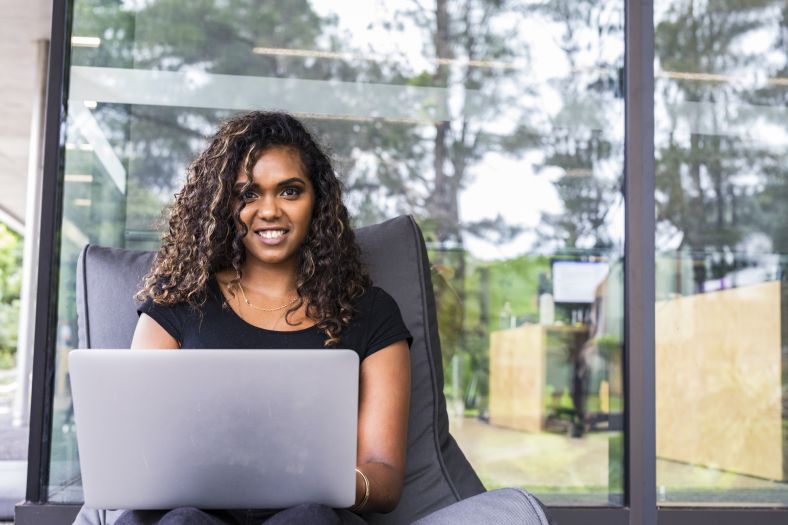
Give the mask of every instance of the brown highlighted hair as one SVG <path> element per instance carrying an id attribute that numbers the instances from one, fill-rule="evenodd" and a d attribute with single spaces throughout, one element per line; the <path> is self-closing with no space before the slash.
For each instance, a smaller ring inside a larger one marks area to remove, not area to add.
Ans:
<path id="1" fill-rule="evenodd" d="M 291 148 L 299 153 L 301 163 L 314 188 L 315 200 L 310 228 L 300 250 L 297 277 L 298 301 L 288 310 L 286 319 L 306 302 L 308 316 L 326 336 L 326 346 L 338 343 L 341 331 L 350 323 L 354 313 L 353 302 L 372 284 L 359 258 L 360 252 L 349 224 L 347 209 L 342 202 L 342 190 L 329 158 L 302 123 L 288 114 L 279 112 L 253 112 L 235 117 L 223 123 L 206 148 L 189 166 L 186 184 L 176 196 L 161 246 L 137 296 L 139 300 L 151 299 L 158 304 L 169 305 L 187 303 L 197 308 L 204 302 L 207 282 L 217 271 L 233 268 L 237 276 L 230 284 L 231 291 L 236 289 L 241 275 L 241 267 L 246 255 L 242 240 L 248 230 L 238 217 L 245 204 L 235 198 L 233 188 L 239 173 L 245 172 L 248 181 L 240 193 L 250 188 L 252 168 L 261 154 L 272 147 Z"/>

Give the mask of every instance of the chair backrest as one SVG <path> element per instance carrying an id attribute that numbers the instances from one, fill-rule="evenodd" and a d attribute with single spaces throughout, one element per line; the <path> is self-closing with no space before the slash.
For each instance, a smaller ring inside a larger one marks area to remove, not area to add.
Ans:
<path id="1" fill-rule="evenodd" d="M 402 216 L 380 224 L 357 229 L 356 235 L 373 282 L 388 292 L 398 303 L 405 322 L 414 338 L 411 350 L 412 376 L 411 408 L 409 421 L 407 466 L 404 490 L 400 503 L 393 512 L 386 514 L 369 514 L 366 519 L 373 524 L 409 523 L 435 510 L 484 491 L 483 486 L 449 432 L 445 398 L 443 394 L 443 372 L 436 313 L 426 249 L 419 228 L 410 216 Z M 77 269 L 77 305 L 79 346 L 83 348 L 129 348 L 137 320 L 136 303 L 133 298 L 152 262 L 153 253 L 92 246 L 86 246 L 81 253 Z"/>

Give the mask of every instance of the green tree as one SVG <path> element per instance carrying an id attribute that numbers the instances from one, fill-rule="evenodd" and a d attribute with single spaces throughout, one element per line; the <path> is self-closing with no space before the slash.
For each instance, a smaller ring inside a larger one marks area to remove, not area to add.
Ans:
<path id="1" fill-rule="evenodd" d="M 539 132 L 540 140 L 538 146 L 544 157 L 538 168 L 541 172 L 558 169 L 562 172 L 554 184 L 563 208 L 559 213 L 542 212 L 537 232 L 541 244 L 559 250 L 591 249 L 598 252 L 621 247 L 621 240 L 613 238 L 609 228 L 611 210 L 623 201 L 623 140 L 618 132 L 624 124 L 613 119 L 624 115 L 614 108 L 623 106 L 623 4 L 596 0 L 558 0 L 549 2 L 537 2 L 527 8 L 529 13 L 544 16 L 557 23 L 562 32 L 556 37 L 569 66 L 570 74 L 560 80 L 561 108 Z"/>
<path id="2" fill-rule="evenodd" d="M 10 368 L 14 363 L 13 359 L 16 352 L 20 302 L 22 265 L 22 249 L 23 245 L 21 237 L 12 231 L 4 224 L 0 222 L 0 368 Z"/>
<path id="3" fill-rule="evenodd" d="M 775 26 L 775 14 L 782 12 L 782 27 L 785 27 L 785 4 L 780 0 L 722 0 L 714 2 L 687 0 L 673 3 L 656 29 L 655 44 L 660 67 L 667 78 L 658 78 L 655 96 L 668 109 L 668 136 L 658 140 L 656 192 L 658 228 L 681 236 L 679 249 L 693 253 L 695 286 L 700 291 L 706 279 L 721 277 L 737 267 L 738 260 L 719 256 L 724 252 L 735 253 L 740 243 L 754 233 L 765 230 L 770 232 L 773 240 L 780 242 L 780 235 L 766 224 L 778 218 L 762 211 L 784 187 L 784 154 L 730 132 L 729 126 L 748 123 L 738 116 L 749 103 L 785 106 L 784 90 L 767 97 L 753 93 L 748 85 L 733 79 L 754 79 L 764 70 L 773 66 L 760 55 L 743 51 L 747 39 L 761 31 Z M 704 116 L 689 124 L 698 127 L 690 132 L 688 143 L 683 137 L 682 126 L 688 123 L 686 112 L 693 109 Z M 784 33 L 777 28 L 773 33 L 784 50 Z M 780 221 L 786 210 L 780 209 Z"/>
<path id="4" fill-rule="evenodd" d="M 785 170 L 788 165 L 788 151 L 784 146 L 771 149 L 767 156 L 759 156 L 755 161 L 760 162 L 763 175 L 762 191 L 751 197 L 756 208 L 754 221 L 759 229 L 767 235 L 772 242 L 772 248 L 775 253 L 788 254 L 788 230 L 783 226 L 788 213 L 788 178 Z M 785 87 L 785 80 L 788 76 L 788 17 L 788 3 L 783 2 L 781 8 L 776 1 L 775 8 L 779 7 L 779 15 L 772 18 L 772 23 L 777 26 L 773 32 L 772 49 L 775 56 L 783 57 L 781 62 L 761 63 L 768 81 L 764 87 L 746 95 L 747 102 L 755 105 L 782 108 L 788 107 L 788 91 Z M 777 112 L 769 112 L 772 117 L 772 125 L 786 125 Z M 785 276 L 788 262 L 784 259 L 781 264 Z"/>

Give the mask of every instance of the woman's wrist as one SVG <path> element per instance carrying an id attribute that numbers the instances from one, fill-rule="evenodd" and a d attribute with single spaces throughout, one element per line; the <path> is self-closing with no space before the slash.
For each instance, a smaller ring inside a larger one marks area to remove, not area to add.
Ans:
<path id="1" fill-rule="evenodd" d="M 355 471 L 357 475 L 356 478 L 358 481 L 360 476 L 360 484 L 357 480 L 356 489 L 356 503 L 348 509 L 353 512 L 360 512 L 364 509 L 368 502 L 370 497 L 370 482 L 368 477 L 357 467 Z"/>

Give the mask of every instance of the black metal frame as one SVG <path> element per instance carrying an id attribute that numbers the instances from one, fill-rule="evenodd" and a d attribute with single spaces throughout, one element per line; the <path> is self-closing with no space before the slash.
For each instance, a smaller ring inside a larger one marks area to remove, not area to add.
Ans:
<path id="1" fill-rule="evenodd" d="M 45 489 L 48 484 L 51 443 L 51 422 L 53 401 L 55 332 L 57 309 L 57 294 L 51 292 L 57 289 L 57 272 L 59 255 L 58 230 L 62 213 L 62 186 L 60 173 L 63 167 L 63 135 L 61 131 L 66 113 L 68 76 L 68 45 L 70 33 L 71 2 L 67 0 L 53 1 L 51 41 L 49 55 L 45 124 L 43 145 L 44 150 L 40 232 L 39 239 L 39 266 L 37 276 L 34 343 L 28 457 L 28 473 L 26 497 L 28 502 L 42 503 L 46 501 Z"/>
<path id="2" fill-rule="evenodd" d="M 640 525 L 657 525 L 656 494 L 655 345 L 654 329 L 655 281 L 655 213 L 654 181 L 655 177 L 654 138 L 654 47 L 653 1 L 626 0 L 625 10 L 625 184 L 625 283 L 624 290 L 625 346 L 624 363 L 626 446 L 625 476 L 627 488 L 626 500 L 630 511 L 630 523 Z"/>
<path id="3" fill-rule="evenodd" d="M 34 503 L 27 501 L 16 506 L 15 511 L 15 521 L 16 525 L 63 525 L 72 523 L 79 511 L 81 505 L 68 504 Z"/>
<path id="4" fill-rule="evenodd" d="M 559 525 L 584 525 L 591 523 L 618 525 L 677 525 L 708 523 L 730 525 L 748 522 L 768 525 L 788 523 L 788 509 L 657 508 L 656 499 L 655 340 L 654 182 L 655 178 L 654 140 L 654 45 L 653 0 L 625 0 L 626 17 L 625 120 L 625 201 L 626 205 L 625 268 L 625 432 L 626 500 L 623 508 L 559 507 L 550 510 Z M 26 502 L 16 507 L 17 525 L 67 523 L 73 520 L 80 506 L 47 503 L 53 399 L 56 299 L 59 226 L 62 212 L 63 123 L 66 112 L 72 0 L 54 0 L 45 125 L 43 189 L 33 374 Z"/>

